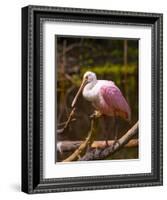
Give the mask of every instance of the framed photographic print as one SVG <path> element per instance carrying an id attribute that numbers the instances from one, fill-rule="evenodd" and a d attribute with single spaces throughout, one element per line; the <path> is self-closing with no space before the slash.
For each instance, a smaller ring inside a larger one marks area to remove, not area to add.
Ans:
<path id="1" fill-rule="evenodd" d="M 163 110 L 162 105 L 162 92 L 163 72 L 162 68 L 163 24 L 163 15 L 158 13 L 142 13 L 118 11 L 96 10 L 38 6 L 27 6 L 22 9 L 22 191 L 29 193 L 38 193 L 117 188 L 162 185 L 163 181 L 163 169 L 162 162 L 163 158 L 162 149 L 163 138 L 162 133 Z"/>

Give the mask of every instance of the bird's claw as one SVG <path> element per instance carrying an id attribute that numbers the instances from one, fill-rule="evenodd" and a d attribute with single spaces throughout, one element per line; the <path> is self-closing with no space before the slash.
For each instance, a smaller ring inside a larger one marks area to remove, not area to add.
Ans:
<path id="1" fill-rule="evenodd" d="M 98 111 L 93 111 L 95 112 L 91 115 L 90 116 L 91 120 L 93 118 L 98 118 L 102 116 L 102 114 Z"/>
<path id="2" fill-rule="evenodd" d="M 101 117 L 102 115 L 100 111 L 95 111 L 94 114 L 96 117 Z"/>

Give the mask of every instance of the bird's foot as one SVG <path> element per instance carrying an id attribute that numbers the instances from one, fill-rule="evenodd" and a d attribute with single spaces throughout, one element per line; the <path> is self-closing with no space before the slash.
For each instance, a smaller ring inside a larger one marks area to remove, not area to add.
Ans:
<path id="1" fill-rule="evenodd" d="M 102 116 L 101 112 L 96 110 L 95 109 L 94 115 L 98 118 Z"/>
<path id="2" fill-rule="evenodd" d="M 100 111 L 95 110 L 94 113 L 89 117 L 92 118 L 98 118 L 102 116 L 102 113 L 101 115 Z"/>

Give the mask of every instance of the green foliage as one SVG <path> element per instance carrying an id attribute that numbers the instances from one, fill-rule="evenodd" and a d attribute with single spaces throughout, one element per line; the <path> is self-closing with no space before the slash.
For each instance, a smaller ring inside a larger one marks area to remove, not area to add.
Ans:
<path id="1" fill-rule="evenodd" d="M 81 71 L 82 76 L 86 71 L 90 70 L 94 72 L 98 75 L 112 75 L 110 74 L 116 75 L 120 75 L 125 73 L 129 75 L 132 75 L 136 73 L 137 71 L 137 66 L 135 65 L 122 66 L 120 65 L 112 65 L 108 63 L 108 64 L 101 66 L 87 67 L 83 67 L 82 66 Z"/>
<path id="2" fill-rule="evenodd" d="M 121 82 L 121 77 L 126 73 L 127 76 L 128 74 L 127 84 L 130 83 L 131 87 L 129 87 L 130 91 L 132 88 L 132 91 L 135 84 L 135 80 L 134 77 L 137 73 L 137 65 L 130 65 L 126 66 L 116 65 L 107 64 L 103 66 L 98 66 L 90 67 L 92 66 L 85 67 L 81 67 L 81 69 L 80 74 L 75 74 L 71 75 L 72 81 L 75 85 L 79 87 L 81 83 L 82 79 L 82 77 L 86 71 L 92 71 L 95 73 L 96 73 L 98 79 L 106 77 L 108 77 L 108 79 L 109 81 L 111 76 L 112 77 L 112 81 L 116 82 L 119 86 Z M 69 80 L 65 79 L 59 79 L 62 76 L 58 76 L 58 83 L 59 82 L 63 81 L 65 89 L 66 88 L 68 88 L 71 84 L 71 82 Z M 130 78 L 131 77 L 133 78 Z"/>

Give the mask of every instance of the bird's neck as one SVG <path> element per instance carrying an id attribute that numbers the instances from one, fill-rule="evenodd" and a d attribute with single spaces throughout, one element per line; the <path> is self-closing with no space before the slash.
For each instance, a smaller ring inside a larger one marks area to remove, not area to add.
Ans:
<path id="1" fill-rule="evenodd" d="M 84 88 L 83 91 L 83 95 L 88 101 L 92 101 L 92 100 L 94 97 L 94 90 L 93 89 L 97 82 L 97 80 L 96 80 L 92 82 L 87 84 Z"/>
<path id="2" fill-rule="evenodd" d="M 84 89 L 89 90 L 90 90 L 96 85 L 97 81 L 98 80 L 95 80 L 91 82 L 86 85 Z"/>

